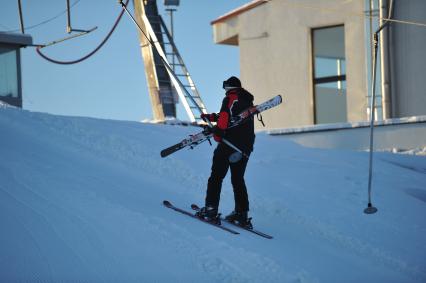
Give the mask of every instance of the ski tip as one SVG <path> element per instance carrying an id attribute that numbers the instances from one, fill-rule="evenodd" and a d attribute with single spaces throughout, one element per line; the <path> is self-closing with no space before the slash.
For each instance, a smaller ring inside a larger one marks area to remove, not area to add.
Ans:
<path id="1" fill-rule="evenodd" d="M 171 207 L 172 205 L 169 201 L 165 200 L 163 201 L 163 205 L 167 207 Z"/>

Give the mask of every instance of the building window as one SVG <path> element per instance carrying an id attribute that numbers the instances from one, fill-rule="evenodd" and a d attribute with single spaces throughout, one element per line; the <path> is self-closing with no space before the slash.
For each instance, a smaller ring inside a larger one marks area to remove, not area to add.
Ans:
<path id="1" fill-rule="evenodd" d="M 346 84 L 346 67 L 344 41 L 344 25 L 329 27 L 312 29 L 313 71 L 314 101 L 314 120 L 315 124 L 345 122 L 347 121 Z"/>
<path id="2" fill-rule="evenodd" d="M 2 46 L 0 46 L 0 99 L 10 104 L 17 106 L 21 106 L 21 101 L 19 85 L 19 76 L 18 67 L 19 49 L 13 49 Z"/>

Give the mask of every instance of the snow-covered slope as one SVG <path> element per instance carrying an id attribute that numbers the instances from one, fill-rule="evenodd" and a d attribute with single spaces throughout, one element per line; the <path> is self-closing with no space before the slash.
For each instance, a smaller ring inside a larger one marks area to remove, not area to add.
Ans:
<path id="1" fill-rule="evenodd" d="M 366 203 L 368 153 L 306 148 L 264 134 L 258 135 L 255 148 L 246 175 L 255 227 L 275 236 L 271 241 L 245 232 L 236 236 L 163 208 L 161 200 L 168 199 L 179 206 L 188 207 L 192 202 L 203 203 L 213 148 L 206 143 L 191 151 L 184 150 L 162 160 L 158 151 L 199 130 L 192 127 L 168 126 L 73 117 L 61 117 L 0 106 L 0 282 L 426 282 L 426 157 L 405 156 L 382 153 L 375 154 L 373 201 L 380 211 L 374 215 L 363 214 Z M 233 209 L 232 189 L 228 178 L 223 187 L 221 210 L 225 213 Z"/>

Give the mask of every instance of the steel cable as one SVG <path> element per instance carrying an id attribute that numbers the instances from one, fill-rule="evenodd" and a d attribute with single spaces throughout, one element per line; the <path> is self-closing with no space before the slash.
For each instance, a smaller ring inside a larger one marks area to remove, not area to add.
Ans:
<path id="1" fill-rule="evenodd" d="M 42 53 L 40 50 L 43 46 L 37 46 L 36 49 L 37 53 L 43 58 L 48 61 L 52 63 L 64 65 L 69 65 L 79 63 L 87 59 L 93 55 L 105 44 L 112 34 L 118 25 L 124 13 L 124 10 L 122 10 L 119 15 L 112 28 L 107 35 L 103 40 L 93 51 L 81 58 L 76 60 L 70 61 L 61 61 L 50 58 Z M 126 5 L 128 4 L 129 0 L 126 0 Z"/>

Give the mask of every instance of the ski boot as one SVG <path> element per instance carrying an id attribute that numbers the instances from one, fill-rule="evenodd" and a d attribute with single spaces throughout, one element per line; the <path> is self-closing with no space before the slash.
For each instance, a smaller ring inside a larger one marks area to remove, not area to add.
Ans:
<path id="1" fill-rule="evenodd" d="M 242 211 L 242 212 L 233 210 L 229 215 L 228 214 L 225 218 L 226 221 L 234 223 L 245 228 L 252 229 L 253 227 L 251 222 L 251 218 L 248 218 L 248 212 L 246 211 Z"/>
<path id="2" fill-rule="evenodd" d="M 221 225 L 220 224 L 220 214 L 218 214 L 218 210 L 216 207 L 210 206 L 204 206 L 206 207 L 202 207 L 200 210 L 196 212 L 196 216 L 197 216 L 206 220 L 213 223 Z"/>

